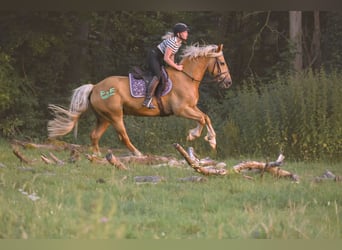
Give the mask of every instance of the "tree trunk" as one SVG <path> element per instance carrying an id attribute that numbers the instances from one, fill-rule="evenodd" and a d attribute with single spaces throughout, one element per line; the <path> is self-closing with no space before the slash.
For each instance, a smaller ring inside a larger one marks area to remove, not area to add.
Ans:
<path id="1" fill-rule="evenodd" d="M 293 46 L 295 55 L 293 63 L 294 69 L 297 71 L 301 71 L 303 67 L 303 63 L 302 42 L 302 12 L 300 11 L 289 11 L 289 30 L 290 40 Z"/>
<path id="2" fill-rule="evenodd" d="M 321 64 L 321 54 L 320 41 L 321 37 L 320 26 L 320 15 L 319 11 L 314 11 L 314 25 L 313 36 L 311 46 L 311 54 L 312 58 L 310 64 L 314 70 L 316 70 L 320 68 Z"/>

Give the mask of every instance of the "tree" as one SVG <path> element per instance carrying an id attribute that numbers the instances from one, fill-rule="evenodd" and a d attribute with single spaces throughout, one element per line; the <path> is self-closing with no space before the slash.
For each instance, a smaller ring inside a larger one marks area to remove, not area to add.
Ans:
<path id="1" fill-rule="evenodd" d="M 316 10 L 316 11 L 313 12 L 314 19 L 313 32 L 311 45 L 310 50 L 309 67 L 311 67 L 315 70 L 319 69 L 321 65 L 321 39 L 320 20 L 320 12 Z"/>
<path id="2" fill-rule="evenodd" d="M 295 55 L 293 63 L 293 66 L 296 71 L 301 71 L 303 67 L 303 52 L 302 45 L 302 12 L 300 11 L 290 11 L 289 14 L 289 30 L 290 40 L 293 46 L 294 51 Z"/>

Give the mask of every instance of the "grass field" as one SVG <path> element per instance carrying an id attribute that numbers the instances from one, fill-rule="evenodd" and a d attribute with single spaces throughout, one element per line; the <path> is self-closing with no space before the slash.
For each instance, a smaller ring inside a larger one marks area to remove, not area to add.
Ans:
<path id="1" fill-rule="evenodd" d="M 120 171 L 109 165 L 101 165 L 91 164 L 84 156 L 76 163 L 68 163 L 60 167 L 53 165 L 47 165 L 39 159 L 40 154 L 48 151 L 34 149 L 22 150 L 25 156 L 38 161 L 31 165 L 21 163 L 14 155 L 9 144 L 1 140 L 0 150 L 0 238 L 11 239 L 40 239 L 44 238 L 67 239 L 250 239 L 258 238 L 265 239 L 342 239 L 342 182 L 326 181 L 318 183 L 312 181 L 315 176 L 320 176 L 327 169 L 338 175 L 342 175 L 342 164 L 286 162 L 283 168 L 299 175 L 301 179 L 299 184 L 286 179 L 277 179 L 267 174 L 262 177 L 253 174 L 254 180 L 248 180 L 237 174 L 231 174 L 227 176 L 208 176 L 206 182 L 180 182 L 178 178 L 200 175 L 188 166 L 179 168 L 167 166 L 159 167 L 130 164 L 130 171 Z M 165 181 L 155 184 L 137 184 L 133 178 L 137 176 L 163 176 Z M 243 159 L 230 159 L 225 161 L 228 169 Z M 54 152 L 60 159 L 67 159 L 70 152 Z"/>

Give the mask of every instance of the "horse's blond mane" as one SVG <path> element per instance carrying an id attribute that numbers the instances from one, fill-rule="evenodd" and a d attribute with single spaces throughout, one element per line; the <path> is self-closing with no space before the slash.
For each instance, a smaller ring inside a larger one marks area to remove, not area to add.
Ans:
<path id="1" fill-rule="evenodd" d="M 189 57 L 191 59 L 203 56 L 215 57 L 220 55 L 223 53 L 221 52 L 216 52 L 218 47 L 217 45 L 199 45 L 197 42 L 196 44 L 187 46 L 185 48 L 182 52 L 181 58 Z"/>

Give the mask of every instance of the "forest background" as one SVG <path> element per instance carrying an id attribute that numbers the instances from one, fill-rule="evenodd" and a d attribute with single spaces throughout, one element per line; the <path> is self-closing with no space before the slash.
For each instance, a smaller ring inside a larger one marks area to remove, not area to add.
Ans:
<path id="1" fill-rule="evenodd" d="M 0 11 L 0 134 L 5 140 L 20 139 L 40 142 L 47 139 L 47 121 L 52 118 L 47 108 L 50 103 L 68 106 L 72 89 L 86 83 L 95 83 L 111 75 L 127 75 L 133 66 L 144 66 L 148 50 L 159 43 L 162 35 L 178 22 L 187 23 L 191 28 L 188 44 L 198 43 L 205 44 L 224 44 L 224 54 L 231 71 L 233 86 L 224 92 L 214 84 L 201 83 L 199 107 L 211 117 L 218 136 L 216 158 L 223 158 L 253 155 L 272 158 L 282 151 L 291 160 L 342 160 L 342 91 L 341 87 L 342 27 L 342 16 L 340 12 L 326 11 L 231 11 L 227 12 L 209 11 L 98 11 L 90 12 L 26 11 Z M 209 148 L 202 138 L 190 143 L 185 141 L 186 131 L 194 126 L 191 121 L 173 117 L 159 118 L 125 117 L 126 127 L 133 143 L 144 152 L 157 154 L 170 153 L 174 142 L 195 147 L 200 154 L 208 152 Z M 77 143 L 89 145 L 89 134 L 96 121 L 94 115 L 87 115 L 81 119 Z M 109 129 L 101 141 L 103 147 L 122 147 L 113 129 Z M 67 141 L 76 142 L 71 134 L 62 138 Z"/>

